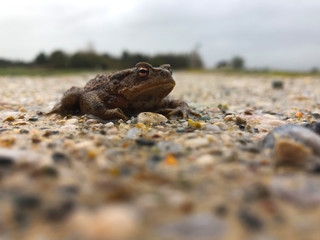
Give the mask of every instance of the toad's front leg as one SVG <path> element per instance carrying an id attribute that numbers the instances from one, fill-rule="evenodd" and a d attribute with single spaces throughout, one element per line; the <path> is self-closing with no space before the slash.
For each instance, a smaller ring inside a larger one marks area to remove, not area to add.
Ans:
<path id="1" fill-rule="evenodd" d="M 189 107 L 187 103 L 181 100 L 177 100 L 166 98 L 162 101 L 160 109 L 157 112 L 164 114 L 170 118 L 173 117 L 173 118 L 176 117 L 188 118 L 191 116 L 201 117 L 201 115 L 192 111 Z"/>
<path id="2" fill-rule="evenodd" d="M 83 94 L 82 94 L 80 98 L 80 108 L 82 113 L 92 114 L 93 115 L 105 120 L 112 119 L 122 119 L 127 120 L 128 118 L 123 112 L 120 108 L 118 108 L 108 109 L 104 103 L 100 98 L 95 92 L 88 92 Z"/>

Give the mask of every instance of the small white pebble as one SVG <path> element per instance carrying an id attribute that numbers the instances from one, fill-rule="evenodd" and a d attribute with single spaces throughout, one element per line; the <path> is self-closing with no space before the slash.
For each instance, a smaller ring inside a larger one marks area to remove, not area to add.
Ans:
<path id="1" fill-rule="evenodd" d="M 200 165 L 204 166 L 213 165 L 211 164 L 215 163 L 215 159 L 212 155 L 208 154 L 203 154 L 205 155 L 202 155 L 196 159 L 196 163 Z"/>
<path id="2" fill-rule="evenodd" d="M 108 128 L 114 127 L 114 123 L 113 122 L 109 122 L 105 124 L 105 127 Z"/>
<path id="3" fill-rule="evenodd" d="M 209 124 L 207 125 L 206 125 L 202 128 L 205 130 L 212 132 L 221 132 L 220 128 L 218 126 Z"/>
<path id="4" fill-rule="evenodd" d="M 116 127 L 113 127 L 107 130 L 107 132 L 108 135 L 114 135 L 118 134 L 119 131 L 118 130 Z"/>
<path id="5" fill-rule="evenodd" d="M 66 133 L 76 131 L 77 127 L 76 125 L 71 124 L 67 124 L 65 125 L 60 127 L 59 130 L 61 132 Z"/>
<path id="6" fill-rule="evenodd" d="M 206 138 L 196 138 L 194 139 L 190 139 L 185 141 L 185 146 L 192 148 L 196 148 L 206 146 L 211 142 Z"/>
<path id="7" fill-rule="evenodd" d="M 73 118 L 72 119 L 68 119 L 66 122 L 66 124 L 73 124 L 73 125 L 78 123 L 78 120 Z"/>
<path id="8" fill-rule="evenodd" d="M 151 123 L 155 124 L 163 122 L 167 122 L 169 120 L 164 116 L 162 115 L 157 113 L 147 112 L 141 112 L 137 117 L 137 121 L 140 123 Z"/>

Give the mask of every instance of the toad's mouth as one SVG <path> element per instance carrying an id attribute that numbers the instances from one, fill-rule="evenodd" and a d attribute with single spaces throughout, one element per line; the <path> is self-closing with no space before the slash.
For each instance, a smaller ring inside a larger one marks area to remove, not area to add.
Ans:
<path id="1" fill-rule="evenodd" d="M 144 86 L 140 86 L 130 89 L 126 94 L 126 98 L 129 100 L 148 100 L 161 99 L 165 97 L 171 92 L 175 85 L 175 83 L 173 82 L 168 82 L 164 83 L 157 83 L 152 85 Z"/>

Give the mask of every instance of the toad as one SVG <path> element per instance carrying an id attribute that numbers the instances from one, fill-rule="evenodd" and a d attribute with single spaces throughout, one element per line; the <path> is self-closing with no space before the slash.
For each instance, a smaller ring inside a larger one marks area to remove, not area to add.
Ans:
<path id="1" fill-rule="evenodd" d="M 167 97 L 174 87 L 175 82 L 172 76 L 171 68 L 169 64 L 165 64 L 158 67 L 154 67 L 149 64 L 144 62 L 139 62 L 135 67 L 110 74 L 100 74 L 91 80 L 82 88 L 76 87 L 72 87 L 65 92 L 60 102 L 56 104 L 48 114 L 56 113 L 65 116 L 71 114 L 91 114 L 105 120 L 112 119 L 128 119 L 128 117 L 143 111 L 151 111 L 164 114 L 168 117 L 180 117 L 185 118 L 191 115 L 200 116 L 190 110 L 188 105 L 184 101 L 171 99 Z"/>

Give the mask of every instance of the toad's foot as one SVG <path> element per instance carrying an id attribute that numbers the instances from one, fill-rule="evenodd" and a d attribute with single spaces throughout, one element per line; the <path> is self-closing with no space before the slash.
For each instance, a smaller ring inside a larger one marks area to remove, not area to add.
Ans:
<path id="1" fill-rule="evenodd" d="M 201 117 L 201 115 L 191 110 L 186 102 L 179 100 L 175 100 L 165 99 L 163 103 L 163 108 L 159 109 L 157 112 L 165 115 L 170 118 L 189 118 L 192 116 Z"/>
<path id="2" fill-rule="evenodd" d="M 197 113 L 190 110 L 190 108 L 181 107 L 177 107 L 175 108 L 167 108 L 159 110 L 158 112 L 165 115 L 169 118 L 189 118 L 192 116 L 199 117 L 201 117 L 201 115 Z"/>

